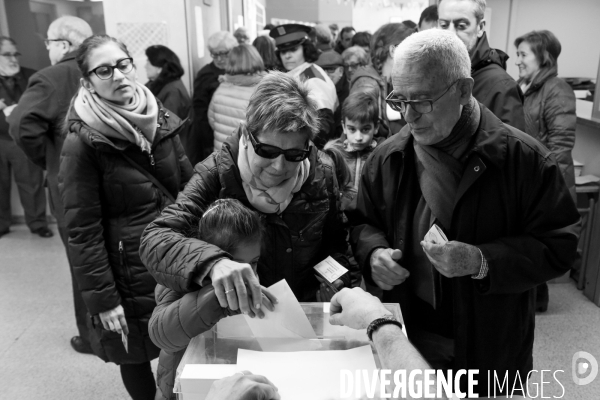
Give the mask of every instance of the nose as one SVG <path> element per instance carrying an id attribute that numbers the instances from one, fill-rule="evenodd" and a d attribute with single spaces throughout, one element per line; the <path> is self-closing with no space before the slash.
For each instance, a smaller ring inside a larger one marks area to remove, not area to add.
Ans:
<path id="1" fill-rule="evenodd" d="M 273 159 L 273 160 L 271 164 L 271 168 L 276 171 L 279 172 L 283 171 L 285 164 L 286 161 L 283 154 L 280 154 L 277 158 Z"/>
<path id="2" fill-rule="evenodd" d="M 454 25 L 455 24 L 449 23 L 446 29 L 447 30 L 455 34 L 456 34 L 456 29 Z"/>
<path id="3" fill-rule="evenodd" d="M 113 71 L 113 80 L 120 80 L 124 78 L 125 76 L 126 75 L 117 68 L 114 68 Z"/>
<path id="4" fill-rule="evenodd" d="M 407 123 L 411 123 L 418 119 L 421 115 L 420 113 L 416 112 L 410 104 L 406 104 L 406 110 L 404 113 L 404 119 L 405 119 Z"/>

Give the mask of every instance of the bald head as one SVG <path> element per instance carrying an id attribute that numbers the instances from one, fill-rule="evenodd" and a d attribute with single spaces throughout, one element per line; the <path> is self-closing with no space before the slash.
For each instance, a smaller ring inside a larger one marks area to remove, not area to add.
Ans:
<path id="1" fill-rule="evenodd" d="M 48 39 L 47 46 L 51 63 L 53 65 L 61 61 L 65 55 L 78 49 L 85 39 L 93 35 L 92 29 L 87 22 L 80 18 L 72 16 L 63 16 L 51 22 L 47 34 Z"/>

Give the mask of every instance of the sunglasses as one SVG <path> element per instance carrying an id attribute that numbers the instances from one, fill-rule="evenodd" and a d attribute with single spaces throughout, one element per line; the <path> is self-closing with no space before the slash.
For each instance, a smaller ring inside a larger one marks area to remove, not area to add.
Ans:
<path id="1" fill-rule="evenodd" d="M 310 147 L 307 143 L 307 149 L 289 149 L 285 150 L 278 147 L 258 142 L 252 133 L 248 132 L 249 137 L 255 153 L 259 156 L 268 159 L 274 159 L 278 157 L 283 154 L 286 160 L 290 162 L 300 162 L 306 159 L 310 154 Z"/>

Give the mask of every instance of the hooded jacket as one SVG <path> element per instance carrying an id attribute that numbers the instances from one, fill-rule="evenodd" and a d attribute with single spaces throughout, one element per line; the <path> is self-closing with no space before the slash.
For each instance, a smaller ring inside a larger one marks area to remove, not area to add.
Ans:
<path id="1" fill-rule="evenodd" d="M 576 101 L 574 93 L 570 86 L 564 81 L 557 77 L 557 67 L 541 69 L 525 92 L 525 102 L 524 107 L 525 111 L 526 133 L 537 139 L 555 154 L 565 180 L 574 199 L 576 199 L 576 192 L 573 160 L 571 152 L 575 142 L 576 116 Z"/>
<path id="2" fill-rule="evenodd" d="M 97 317 L 91 333 L 90 341 L 95 354 L 104 360 L 120 364 L 139 363 L 157 358 L 159 351 L 151 341 L 148 332 L 148 322 L 155 306 L 154 293 L 156 283 L 141 261 L 138 253 L 141 235 L 145 227 L 157 217 L 162 209 L 170 203 L 169 198 L 141 172 L 130 164 L 120 153 L 126 154 L 160 182 L 175 197 L 192 175 L 192 169 L 177 136 L 182 120 L 163 108 L 159 102 L 158 128 L 152 144 L 152 152 L 148 154 L 132 143 L 117 139 L 109 139 L 83 122 L 74 110 L 70 111 L 67 127 L 68 131 L 61 156 L 59 186 L 69 232 L 68 249 L 75 277 L 89 313 L 93 316 L 122 305 L 129 329 L 129 353 L 124 352 L 120 334 L 103 329 Z"/>
<path id="3" fill-rule="evenodd" d="M 299 301 L 314 301 L 319 285 L 312 268 L 330 255 L 348 268 L 348 261 L 345 255 L 348 248 L 342 213 L 339 206 L 339 191 L 332 161 L 328 156 L 313 147 L 309 157 L 310 165 L 309 177 L 282 214 L 264 214 L 265 228 L 257 270 L 262 285 L 267 287 L 283 279 L 287 281 Z M 170 289 L 183 293 L 195 291 L 200 287 L 195 282 L 198 277 L 205 277 L 217 261 L 231 256 L 216 246 L 186 235 L 195 230 L 199 219 L 208 205 L 220 198 L 232 198 L 240 200 L 245 206 L 253 209 L 244 191 L 237 163 L 240 136 L 245 128 L 243 124 L 234 135 L 227 139 L 220 152 L 216 152 L 195 167 L 195 173 L 175 204 L 166 208 L 160 217 L 150 224 L 143 233 L 140 254 L 144 263 L 158 282 Z M 347 287 L 351 286 L 349 273 L 341 277 Z"/>
<path id="4" fill-rule="evenodd" d="M 249 103 L 250 98 L 254 92 L 258 84 L 265 74 L 261 73 L 252 75 L 225 75 L 220 78 L 221 83 L 215 92 L 210 103 L 208 114 L 209 123 L 214 132 L 214 151 L 220 151 L 223 144 L 227 138 L 233 134 L 238 127 L 240 123 L 246 119 L 246 109 Z"/>
<path id="5" fill-rule="evenodd" d="M 478 281 L 468 276 L 442 279 L 450 289 L 450 298 L 441 301 L 452 309 L 447 327 L 454 340 L 454 369 L 479 369 L 479 385 L 474 392 L 486 396 L 488 371 L 494 370 L 502 380 L 508 370 L 508 381 L 512 386 L 517 372 L 523 377 L 533 368 L 533 351 L 535 316 L 535 286 L 568 272 L 575 258 L 578 240 L 580 216 L 566 186 L 553 154 L 531 137 L 503 123 L 482 105 L 481 117 L 459 186 L 450 225 L 446 233 L 449 241 L 455 240 L 479 247 L 489 265 L 488 275 Z M 412 237 L 413 213 L 421 196 L 415 164 L 415 154 L 409 129 L 404 128 L 401 132 L 389 138 L 375 149 L 364 167 L 355 211 L 347 214 L 353 227 L 351 241 L 355 256 L 366 280 L 372 283 L 370 261 L 371 252 L 378 248 L 393 248 L 406 252 L 417 238 Z M 410 340 L 414 325 L 423 326 L 423 316 L 413 312 L 410 276 L 405 282 L 384 293 L 383 301 L 400 303 Z M 403 263 L 399 263 L 410 272 L 412 267 Z"/>
<path id="6" fill-rule="evenodd" d="M 506 71 L 506 60 L 510 57 L 505 53 L 499 50 L 490 48 L 485 31 L 482 37 L 478 39 L 476 46 L 471 55 L 471 73 L 474 80 L 472 95 L 505 123 L 525 132 L 525 120 L 523 106 L 524 96 L 518 84 Z"/>

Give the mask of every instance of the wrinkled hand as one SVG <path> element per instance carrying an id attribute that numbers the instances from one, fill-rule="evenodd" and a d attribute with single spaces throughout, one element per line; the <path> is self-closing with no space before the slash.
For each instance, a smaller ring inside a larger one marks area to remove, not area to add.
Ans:
<path id="1" fill-rule="evenodd" d="M 320 282 L 320 287 L 316 294 L 317 302 L 330 302 L 331 299 L 336 293 L 333 292 L 330 287 L 326 284 L 324 279 L 316 275 L 317 280 Z M 339 291 L 344 287 L 344 283 L 341 279 L 337 279 L 331 284 Z"/>
<path id="2" fill-rule="evenodd" d="M 372 252 L 370 260 L 372 280 L 382 289 L 385 290 L 391 290 L 393 287 L 402 283 L 409 277 L 410 273 L 396 262 L 402 258 L 402 253 L 400 250 L 387 248 L 379 248 Z"/>
<path id="3" fill-rule="evenodd" d="M 129 332 L 126 320 L 123 307 L 120 305 L 109 311 L 99 313 L 99 317 L 103 325 L 104 329 L 119 333 L 124 331 L 127 336 Z"/>
<path id="4" fill-rule="evenodd" d="M 354 329 L 366 329 L 371 322 L 376 319 L 388 315 L 392 315 L 392 313 L 386 309 L 378 298 L 357 287 L 352 289 L 344 288 L 332 298 L 330 306 L 330 317 L 329 322 L 333 325 L 342 325 L 350 327 Z"/>
<path id="5" fill-rule="evenodd" d="M 247 370 L 242 373 L 238 373 L 232 376 L 215 381 L 212 385 L 210 391 L 205 399 L 208 400 L 279 400 L 280 396 L 276 387 L 266 378 L 260 375 L 254 375 Z"/>
<path id="6" fill-rule="evenodd" d="M 261 319 L 265 317 L 264 308 L 270 311 L 274 311 L 275 306 L 274 305 L 278 303 L 277 299 L 268 289 L 261 285 L 262 297 L 262 306 L 260 309 L 256 309 L 251 303 L 251 311 L 247 314 L 252 318 L 257 316 Z"/>
<path id="7" fill-rule="evenodd" d="M 444 276 L 450 278 L 471 275 L 479 273 L 482 261 L 480 252 L 477 247 L 464 243 L 456 241 L 451 241 L 441 245 L 426 241 L 421 241 L 422 248 L 434 267 Z"/>
<path id="8" fill-rule="evenodd" d="M 211 280 L 221 307 L 228 307 L 232 310 L 240 309 L 245 314 L 249 314 L 252 309 L 251 305 L 257 310 L 261 309 L 262 298 L 261 287 L 257 278 L 250 264 L 240 263 L 227 259 L 222 259 L 215 264 L 210 273 Z"/>

